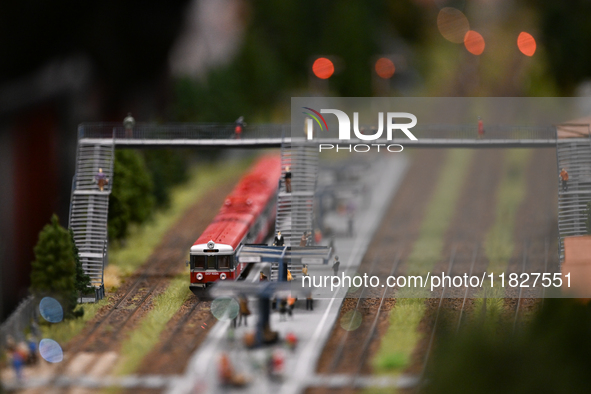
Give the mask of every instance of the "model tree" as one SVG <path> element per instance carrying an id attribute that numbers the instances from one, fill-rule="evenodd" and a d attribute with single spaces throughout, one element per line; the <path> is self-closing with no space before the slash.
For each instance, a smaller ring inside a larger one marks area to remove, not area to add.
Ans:
<path id="1" fill-rule="evenodd" d="M 74 313 L 77 303 L 76 276 L 76 265 L 70 233 L 59 224 L 58 217 L 54 214 L 51 219 L 51 223 L 45 226 L 40 233 L 38 242 L 34 249 L 35 260 L 32 264 L 31 281 L 31 292 L 38 296 L 48 295 L 58 298 L 62 305 L 65 317 L 75 317 L 81 313 Z"/>
<path id="2" fill-rule="evenodd" d="M 81 262 L 79 256 L 79 252 L 74 239 L 74 233 L 70 228 L 69 232 L 72 245 L 73 255 L 75 260 L 76 268 L 75 283 L 76 291 L 80 294 L 86 294 L 92 291 L 92 289 L 88 289 L 91 287 L 91 281 L 89 276 L 85 273 Z"/>
<path id="3" fill-rule="evenodd" d="M 108 234 L 110 239 L 122 240 L 126 237 L 129 231 L 129 224 L 134 223 L 141 224 L 149 218 L 152 212 L 154 206 L 153 187 L 153 183 L 142 156 L 138 153 L 132 150 L 116 150 L 115 155 L 114 170 L 112 191 L 109 200 L 108 229 Z"/>

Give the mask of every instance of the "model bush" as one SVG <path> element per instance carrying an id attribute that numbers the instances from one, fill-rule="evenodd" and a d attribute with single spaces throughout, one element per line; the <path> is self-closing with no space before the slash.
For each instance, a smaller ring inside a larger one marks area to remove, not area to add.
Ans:
<path id="1" fill-rule="evenodd" d="M 94 291 L 91 287 L 91 280 L 89 276 L 85 273 L 81 262 L 79 256 L 79 251 L 75 243 L 73 230 L 72 232 L 71 228 L 69 231 L 76 268 L 75 280 L 75 284 L 76 290 L 80 295 L 92 293 Z"/>
<path id="2" fill-rule="evenodd" d="M 133 223 L 140 224 L 144 222 L 151 216 L 155 202 L 153 194 L 153 183 L 142 156 L 138 152 L 131 150 L 116 150 L 115 156 L 113 180 L 113 187 L 109 200 L 108 233 L 110 240 L 123 240 L 129 232 L 129 226 Z"/>
<path id="3" fill-rule="evenodd" d="M 64 317 L 76 317 L 83 312 L 78 311 L 74 312 L 77 304 L 78 293 L 76 286 L 77 271 L 71 234 L 59 224 L 58 216 L 53 214 L 50 224 L 46 225 L 40 233 L 38 242 L 34 249 L 35 259 L 32 264 L 31 281 L 31 292 L 38 297 L 51 296 L 59 300 L 64 310 Z"/>
<path id="4" fill-rule="evenodd" d="M 503 330 L 477 323 L 467 326 L 456 336 L 455 325 L 439 338 L 433 361 L 426 378 L 429 383 L 424 391 L 429 394 L 448 393 L 587 393 L 591 385 L 591 360 L 588 356 L 591 352 L 591 303 L 583 299 L 544 299 L 543 306 L 528 325 L 514 332 L 510 328 Z"/>
<path id="5" fill-rule="evenodd" d="M 157 207 L 168 207 L 170 204 L 170 192 L 172 187 L 184 182 L 188 179 L 188 152 L 183 150 L 159 149 L 155 150 L 146 150 L 144 153 L 145 163 L 150 173 L 153 185 L 153 193 Z"/>

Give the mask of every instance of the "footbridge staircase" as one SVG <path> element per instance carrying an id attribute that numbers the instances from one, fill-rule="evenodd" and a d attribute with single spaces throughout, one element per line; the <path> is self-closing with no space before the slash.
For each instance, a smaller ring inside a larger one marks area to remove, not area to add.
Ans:
<path id="1" fill-rule="evenodd" d="M 76 170 L 73 182 L 69 220 L 69 228 L 74 232 L 74 238 L 85 273 L 90 276 L 92 285 L 95 289 L 95 300 L 104 297 L 103 275 L 107 249 L 107 227 L 109 196 L 111 192 L 113 180 L 114 150 L 115 144 L 113 138 L 90 141 L 79 140 L 77 149 Z M 101 168 L 107 182 L 101 192 L 97 178 Z"/>
<path id="2" fill-rule="evenodd" d="M 589 124 L 566 124 L 557 126 L 557 160 L 558 174 L 564 168 L 569 175 L 565 191 L 560 176 L 557 177 L 558 187 L 558 220 L 560 261 L 564 260 L 564 237 L 588 234 L 586 222 L 588 217 L 588 205 L 591 200 L 591 136 Z"/>

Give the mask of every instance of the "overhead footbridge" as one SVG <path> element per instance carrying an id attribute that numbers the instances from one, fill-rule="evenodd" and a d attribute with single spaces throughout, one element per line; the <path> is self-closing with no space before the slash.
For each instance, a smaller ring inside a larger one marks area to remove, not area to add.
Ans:
<path id="1" fill-rule="evenodd" d="M 182 123 L 172 124 L 139 123 L 131 129 L 125 129 L 121 123 L 86 123 L 79 126 L 79 142 L 86 144 L 97 144 L 110 139 L 116 147 L 139 148 L 175 147 L 216 148 L 279 148 L 284 144 L 302 144 L 309 145 L 330 144 L 334 145 L 359 144 L 399 144 L 405 147 L 428 148 L 515 148 L 556 147 L 556 126 L 531 126 L 487 125 L 483 136 L 479 136 L 476 124 L 472 125 L 450 125 L 446 124 L 418 125 L 410 129 L 418 140 L 411 140 L 398 130 L 390 141 L 382 137 L 375 140 L 365 140 L 355 137 L 350 140 L 340 140 L 335 137 L 323 137 L 307 140 L 303 132 L 292 135 L 290 124 L 266 124 L 245 126 L 240 134 L 235 134 L 235 124 Z M 375 134 L 374 129 L 362 127 L 368 135 Z"/>

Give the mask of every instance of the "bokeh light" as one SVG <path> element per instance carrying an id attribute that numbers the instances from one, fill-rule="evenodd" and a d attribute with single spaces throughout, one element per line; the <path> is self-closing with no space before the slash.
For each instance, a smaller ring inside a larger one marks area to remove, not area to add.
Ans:
<path id="1" fill-rule="evenodd" d="M 39 310 L 42 317 L 46 320 L 51 323 L 60 323 L 63 319 L 63 309 L 60 303 L 55 299 L 51 297 L 44 297 L 40 302 L 39 306 Z"/>
<path id="2" fill-rule="evenodd" d="M 464 40 L 464 44 L 466 48 L 471 54 L 476 55 L 481 55 L 485 48 L 485 42 L 481 34 L 475 31 L 471 30 L 466 33 Z"/>
<path id="3" fill-rule="evenodd" d="M 212 301 L 210 309 L 213 316 L 222 321 L 226 320 L 230 320 L 236 318 L 238 314 L 239 310 L 239 305 L 237 301 L 233 298 L 217 298 Z"/>
<path id="4" fill-rule="evenodd" d="M 393 76 L 395 72 L 395 68 L 394 64 L 390 59 L 386 58 L 381 58 L 376 61 L 375 68 L 375 70 L 378 76 L 384 79 L 388 79 L 392 77 Z"/>
<path id="5" fill-rule="evenodd" d="M 468 20 L 464 14 L 458 9 L 450 7 L 446 7 L 441 9 L 437 17 L 437 25 L 440 32 L 444 38 L 454 43 L 462 43 L 466 34 L 470 28 Z"/>
<path id="6" fill-rule="evenodd" d="M 313 72 L 315 76 L 321 79 L 326 79 L 330 78 L 333 74 L 335 69 L 333 63 L 329 59 L 321 57 L 315 60 L 312 67 Z"/>
<path id="7" fill-rule="evenodd" d="M 517 45 L 519 49 L 524 55 L 529 56 L 533 56 L 535 52 L 537 47 L 536 42 L 533 36 L 526 32 L 521 32 L 518 37 L 517 41 Z"/>
<path id="8" fill-rule="evenodd" d="M 362 317 L 361 313 L 356 310 L 352 310 L 347 312 L 342 316 L 340 320 L 340 324 L 343 329 L 347 331 L 353 331 L 359 328 L 362 321 Z"/>
<path id="9" fill-rule="evenodd" d="M 59 344 L 55 341 L 51 339 L 42 339 L 39 344 L 39 352 L 42 358 L 47 361 L 51 363 L 57 363 L 63 361 L 63 353 L 62 349 Z"/>

